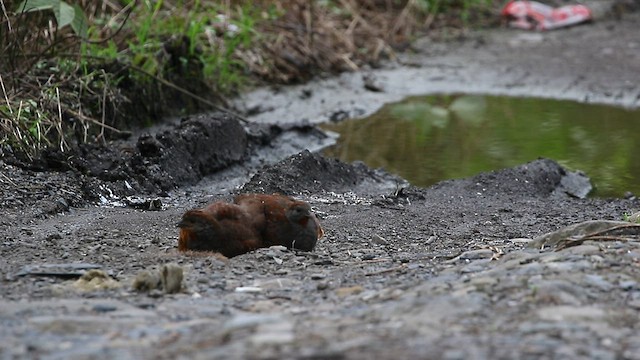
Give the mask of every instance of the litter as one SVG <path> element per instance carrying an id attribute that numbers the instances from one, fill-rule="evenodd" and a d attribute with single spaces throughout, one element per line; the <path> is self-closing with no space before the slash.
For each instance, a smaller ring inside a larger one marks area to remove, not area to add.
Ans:
<path id="1" fill-rule="evenodd" d="M 592 14 L 590 9 L 583 5 L 568 5 L 556 8 L 536 1 L 516 1 L 512 0 L 507 3 L 502 11 L 502 16 L 508 20 L 511 27 L 529 30 L 540 30 L 538 31 L 550 30 L 573 25 L 585 22 L 592 20 Z"/>

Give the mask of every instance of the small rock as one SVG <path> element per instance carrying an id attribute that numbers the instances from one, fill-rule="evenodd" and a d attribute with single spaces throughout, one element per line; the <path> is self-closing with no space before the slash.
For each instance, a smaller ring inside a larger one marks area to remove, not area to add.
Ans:
<path id="1" fill-rule="evenodd" d="M 561 181 L 558 187 L 555 191 L 560 191 L 565 193 L 571 196 L 583 199 L 590 193 L 593 188 L 588 177 L 584 173 L 580 171 L 574 172 L 567 172 L 561 179 Z"/>
<path id="2" fill-rule="evenodd" d="M 102 270 L 93 269 L 88 271 L 79 279 L 74 282 L 73 285 L 76 288 L 83 291 L 92 291 L 118 288 L 121 286 L 119 282 L 110 277 L 107 273 Z"/>
<path id="3" fill-rule="evenodd" d="M 545 307 L 538 310 L 538 315 L 541 319 L 551 321 L 565 321 L 588 320 L 602 320 L 606 315 L 605 310 L 594 306 L 552 306 L 548 307 Z"/>
<path id="4" fill-rule="evenodd" d="M 124 203 L 129 207 L 142 210 L 159 211 L 163 209 L 162 201 L 160 198 L 148 199 L 130 196 L 124 199 Z"/>
<path id="5" fill-rule="evenodd" d="M 374 254 L 368 253 L 370 254 L 366 254 L 362 255 L 361 260 L 368 261 L 368 260 L 372 260 L 376 258 L 376 255 Z"/>
<path id="6" fill-rule="evenodd" d="M 339 297 L 346 297 L 352 295 L 356 295 L 361 293 L 365 290 L 362 286 L 358 285 L 354 286 L 348 287 L 343 287 L 336 289 L 336 295 Z"/>
<path id="7" fill-rule="evenodd" d="M 60 240 L 62 239 L 62 235 L 58 233 L 54 233 L 47 235 L 46 240 L 49 241 Z"/>
<path id="8" fill-rule="evenodd" d="M 151 292 L 155 290 L 162 291 L 167 294 L 177 293 L 182 290 L 182 283 L 184 276 L 182 267 L 174 263 L 169 263 L 161 266 L 159 270 L 155 268 L 147 269 L 140 271 L 136 276 L 132 284 L 132 288 L 137 291 Z"/>
<path id="9" fill-rule="evenodd" d="M 476 250 L 472 250 L 464 252 L 455 258 L 449 261 L 454 262 L 460 260 L 469 260 L 488 259 L 492 258 L 494 253 L 492 250 L 488 249 L 480 249 Z"/>
<path id="10" fill-rule="evenodd" d="M 157 271 L 153 270 L 141 270 L 136 276 L 132 284 L 132 288 L 137 291 L 148 292 L 157 289 L 161 287 L 161 282 L 160 275 Z"/>
<path id="11" fill-rule="evenodd" d="M 276 323 L 282 321 L 282 317 L 278 315 L 268 314 L 241 313 L 233 317 L 226 322 L 222 327 L 227 331 L 232 331 L 245 328 L 251 328 L 263 324 Z"/>
<path id="12" fill-rule="evenodd" d="M 383 86 L 379 83 L 374 75 L 370 74 L 365 74 L 362 76 L 363 84 L 365 89 L 374 92 L 383 92 L 384 90 Z"/>
<path id="13" fill-rule="evenodd" d="M 509 239 L 509 241 L 515 244 L 527 244 L 534 240 L 533 239 L 523 238 L 511 238 L 513 239 Z"/>
<path id="14" fill-rule="evenodd" d="M 567 248 L 562 250 L 558 252 L 560 254 L 583 255 L 596 255 L 600 253 L 601 253 L 601 248 L 595 245 L 584 244 L 582 245 Z"/>
<path id="15" fill-rule="evenodd" d="M 45 264 L 27 265 L 22 268 L 19 272 L 15 274 L 16 277 L 28 275 L 37 276 L 46 276 L 71 277 L 80 277 L 85 274 L 86 274 L 87 270 L 98 269 L 102 267 L 101 265 L 88 263 L 62 263 L 60 264 Z"/>
<path id="16" fill-rule="evenodd" d="M 275 245 L 268 248 L 271 250 L 282 252 L 286 252 L 289 250 L 284 246 L 279 245 Z"/>
<path id="17" fill-rule="evenodd" d="M 329 288 L 330 284 L 328 281 L 321 281 L 317 283 L 316 289 L 319 290 L 325 290 Z"/>
<path id="18" fill-rule="evenodd" d="M 260 346 L 283 345 L 294 342 L 295 338 L 293 322 L 287 321 L 282 321 L 274 323 L 259 324 L 255 334 L 251 336 L 249 340 L 253 345 Z"/>
<path id="19" fill-rule="evenodd" d="M 465 266 L 460 269 L 460 273 L 463 274 L 474 273 L 482 271 L 486 269 L 489 265 L 491 260 L 489 259 L 481 259 L 482 261 L 478 260 L 471 263 Z"/>
<path id="20" fill-rule="evenodd" d="M 243 287 L 236 287 L 234 291 L 240 293 L 253 293 L 262 292 L 262 288 L 254 286 L 247 286 Z"/>
<path id="21" fill-rule="evenodd" d="M 632 280 L 626 280 L 628 281 L 623 281 L 619 283 L 620 288 L 626 291 L 628 291 L 632 290 L 637 287 L 637 282 Z"/>
<path id="22" fill-rule="evenodd" d="M 254 287 L 264 290 L 273 290 L 292 289 L 296 288 L 300 286 L 300 282 L 296 280 L 288 278 L 277 278 L 273 279 L 259 280 L 254 282 Z"/>
<path id="23" fill-rule="evenodd" d="M 162 287 L 167 294 L 177 293 L 182 290 L 183 272 L 182 267 L 174 263 L 170 263 L 162 266 L 160 273 L 160 276 Z"/>
<path id="24" fill-rule="evenodd" d="M 104 313 L 111 312 L 117 310 L 117 306 L 116 306 L 112 304 L 97 304 L 92 307 L 93 312 L 94 311 L 100 313 Z"/>
<path id="25" fill-rule="evenodd" d="M 387 245 L 388 243 L 388 241 L 382 237 L 376 234 L 374 234 L 371 240 L 371 241 L 373 244 L 382 245 Z"/>
<path id="26" fill-rule="evenodd" d="M 599 290 L 607 292 L 613 289 L 613 285 L 602 277 L 602 276 L 594 274 L 585 274 L 583 280 L 585 284 L 599 289 Z"/>

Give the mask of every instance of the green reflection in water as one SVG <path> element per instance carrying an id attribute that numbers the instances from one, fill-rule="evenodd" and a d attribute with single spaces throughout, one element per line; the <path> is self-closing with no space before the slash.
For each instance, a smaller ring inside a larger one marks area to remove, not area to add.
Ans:
<path id="1" fill-rule="evenodd" d="M 361 160 L 371 167 L 382 167 L 405 178 L 415 185 L 428 186 L 445 179 L 468 177 L 486 171 L 514 166 L 542 157 L 554 159 L 567 168 L 583 170 L 592 180 L 595 190 L 591 195 L 605 197 L 620 197 L 628 190 L 640 196 L 640 112 L 607 106 L 582 104 L 574 102 L 543 99 L 461 95 L 414 97 L 401 102 L 387 105 L 377 113 L 367 118 L 322 126 L 341 135 L 337 145 L 325 150 L 325 154 L 348 162 Z"/>

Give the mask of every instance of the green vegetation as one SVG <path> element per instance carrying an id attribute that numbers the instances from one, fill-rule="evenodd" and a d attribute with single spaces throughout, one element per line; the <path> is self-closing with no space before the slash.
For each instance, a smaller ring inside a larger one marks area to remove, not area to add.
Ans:
<path id="1" fill-rule="evenodd" d="M 640 224 L 640 212 L 632 213 L 625 212 L 624 214 L 623 212 L 623 221 L 635 223 Z"/>
<path id="2" fill-rule="evenodd" d="M 358 0 L 322 1 L 288 0 L 275 1 L 151 0 L 92 1 L 88 0 L 25 0 L 14 2 L 0 0 L 2 14 L 0 22 L 0 144 L 4 150 L 9 149 L 34 157 L 41 148 L 54 147 L 64 152 L 74 143 L 93 141 L 104 142 L 111 137 L 125 135 L 130 128 L 151 123 L 166 115 L 220 107 L 225 97 L 257 81 L 284 83 L 301 82 L 320 72 L 350 71 L 393 56 L 394 46 L 411 40 L 416 32 L 449 25 L 467 24 L 472 11 L 491 9 L 493 0 L 423 0 L 389 1 Z"/>
<path id="3" fill-rule="evenodd" d="M 417 0 L 417 6 L 424 14 L 434 14 L 458 12 L 462 21 L 466 23 L 471 20 L 474 11 L 484 12 L 486 9 L 490 9 L 496 1 L 490 0 L 460 0 L 456 1 L 446 0 Z"/>

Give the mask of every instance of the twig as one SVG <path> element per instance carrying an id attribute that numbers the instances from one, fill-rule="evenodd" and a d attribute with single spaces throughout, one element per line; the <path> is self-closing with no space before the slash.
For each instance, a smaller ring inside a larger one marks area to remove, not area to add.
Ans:
<path id="1" fill-rule="evenodd" d="M 391 36 L 395 35 L 396 33 L 400 28 L 405 21 L 405 19 L 408 14 L 412 8 L 414 4 L 414 0 L 409 0 L 404 7 L 393 23 L 391 31 L 389 32 Z"/>
<path id="2" fill-rule="evenodd" d="M 594 237 L 585 238 L 580 240 L 586 241 L 591 240 L 595 240 L 614 241 L 632 241 L 636 239 L 632 238 L 628 238 L 621 236 L 592 236 Z"/>
<path id="3" fill-rule="evenodd" d="M 112 39 L 117 35 L 118 35 L 123 28 L 125 24 L 128 20 L 135 6 L 137 6 L 138 0 L 134 0 L 136 1 L 130 3 L 124 7 L 121 11 L 114 15 L 110 20 L 105 26 L 106 28 L 109 24 L 109 22 L 119 16 L 129 8 L 124 19 L 121 23 L 116 31 L 109 36 L 101 40 L 93 41 L 86 39 L 80 39 L 86 43 L 95 44 L 100 44 L 108 41 Z"/>
<path id="4" fill-rule="evenodd" d="M 105 127 L 104 126 L 106 123 L 106 107 L 107 105 L 106 100 L 107 94 L 107 90 L 109 87 L 109 79 L 106 73 L 103 68 L 102 72 L 105 80 L 105 85 L 103 89 L 102 108 L 102 126 L 99 135 L 99 139 L 100 139 L 105 143 L 107 142 L 106 141 L 104 137 L 104 131 Z"/>
<path id="5" fill-rule="evenodd" d="M 559 243 L 556 247 L 556 251 L 562 250 L 572 246 L 576 246 L 580 245 L 586 241 L 592 240 L 613 241 L 633 241 L 634 238 L 629 239 L 622 236 L 610 235 L 606 235 L 606 233 L 618 230 L 632 228 L 639 228 L 640 230 L 640 225 L 636 224 L 625 224 L 594 232 L 583 236 L 578 238 L 570 239 L 572 238 L 565 239 Z"/>
<path id="6" fill-rule="evenodd" d="M 18 122 L 20 121 L 20 117 L 21 117 L 23 101 L 21 99 L 19 105 L 19 106 L 16 118 L 14 119 Z M 19 138 L 22 142 L 22 136 L 20 132 L 18 130 L 18 136 L 19 134 L 18 140 Z M 17 125 L 16 128 L 17 129 L 19 130 L 19 128 Z"/>
<path id="7" fill-rule="evenodd" d="M 8 16 L 4 2 L 4 0 L 0 0 L 0 3 L 2 8 L 3 14 L 6 20 L 9 32 L 10 33 L 14 32 L 13 31 L 11 26 L 11 22 Z"/>
<path id="8" fill-rule="evenodd" d="M 577 239 L 566 239 L 557 246 L 555 250 L 558 251 L 563 250 L 570 247 L 582 245 L 586 241 L 594 240 L 609 241 L 633 241 L 633 238 L 627 238 L 620 236 L 594 236 L 590 237 L 585 237 Z"/>
<path id="9" fill-rule="evenodd" d="M 377 271 L 366 273 L 365 272 L 365 276 L 371 276 L 383 274 L 400 270 L 404 269 L 407 267 L 406 264 L 402 264 L 402 265 L 395 267 Z"/>
<path id="10" fill-rule="evenodd" d="M 591 237 L 601 235 L 612 231 L 629 228 L 640 228 L 640 224 L 636 224 L 630 223 L 631 224 L 620 225 L 598 231 L 588 234 L 587 234 L 582 237 Z"/>
<path id="11" fill-rule="evenodd" d="M 13 186 L 17 188 L 18 188 L 18 185 L 3 173 L 0 173 L 1 176 L 7 180 L 7 182 L 8 182 Z"/>
<path id="12" fill-rule="evenodd" d="M 111 126 L 100 122 L 100 121 L 90 117 L 77 112 L 71 109 L 66 109 L 65 111 L 83 120 L 89 121 L 99 126 L 100 126 L 117 133 L 130 133 L 127 131 L 120 130 Z"/>
<path id="13" fill-rule="evenodd" d="M 63 153 L 65 151 L 64 148 L 65 143 L 63 130 L 62 129 L 62 120 L 63 122 L 62 114 L 62 110 L 59 91 L 59 87 L 56 87 L 56 91 L 58 110 L 59 121 L 56 125 L 56 129 L 57 129 L 60 135 L 60 149 Z"/>
<path id="14" fill-rule="evenodd" d="M 6 90 L 3 79 L 2 80 L 2 76 L 0 73 L 0 84 L 2 88 L 3 92 L 3 94 L 7 103 L 7 105 L 11 114 L 13 114 L 13 112 L 11 106 Z M 4 3 L 3 6 L 4 8 Z M 0 0 L 1 1 L 3 0 Z"/>

